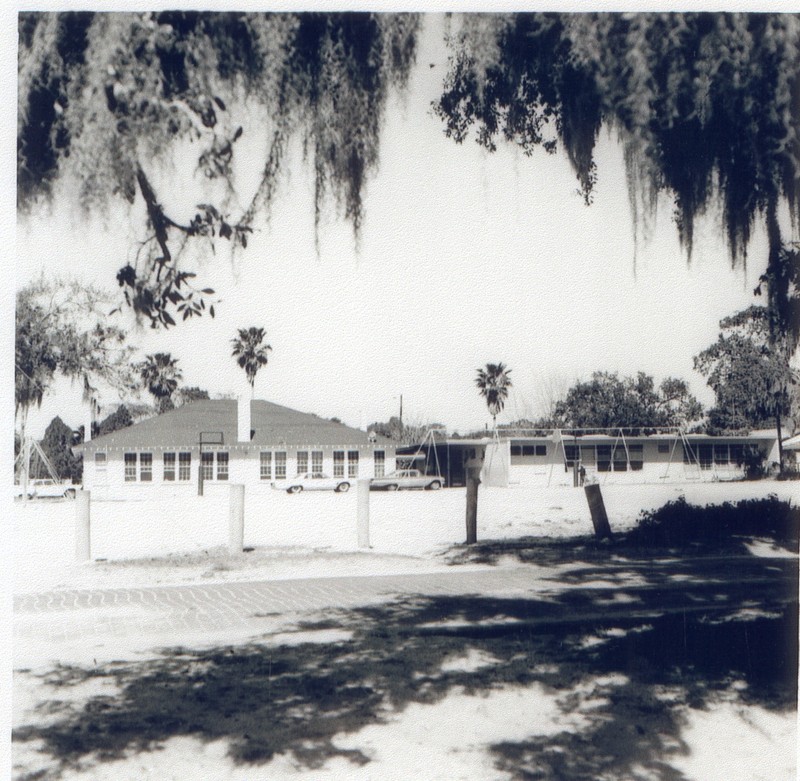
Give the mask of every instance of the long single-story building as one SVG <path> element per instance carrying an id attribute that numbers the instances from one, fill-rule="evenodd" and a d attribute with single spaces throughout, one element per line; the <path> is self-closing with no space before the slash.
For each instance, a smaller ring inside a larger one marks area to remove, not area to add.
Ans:
<path id="1" fill-rule="evenodd" d="M 446 479 L 447 485 L 465 485 L 467 461 L 483 451 L 482 482 L 487 485 L 504 486 L 518 484 L 551 485 L 572 485 L 580 469 L 588 481 L 620 483 L 629 482 L 644 483 L 742 479 L 750 460 L 762 459 L 767 466 L 778 459 L 777 434 L 773 431 L 758 431 L 745 435 L 713 436 L 672 431 L 651 434 L 627 433 L 623 429 L 602 433 L 556 430 L 544 432 L 509 434 L 499 431 L 497 436 L 467 439 L 441 438 L 423 446 L 399 448 L 397 459 L 416 459 L 416 464 L 428 472 L 439 471 Z"/>
<path id="2" fill-rule="evenodd" d="M 395 445 L 387 438 L 262 400 L 199 400 L 76 446 L 72 450 L 84 457 L 83 486 L 99 498 L 115 498 L 153 493 L 156 489 L 193 493 L 232 483 L 269 487 L 270 482 L 309 472 L 324 472 L 331 476 L 353 479 L 382 476 L 395 468 Z"/>

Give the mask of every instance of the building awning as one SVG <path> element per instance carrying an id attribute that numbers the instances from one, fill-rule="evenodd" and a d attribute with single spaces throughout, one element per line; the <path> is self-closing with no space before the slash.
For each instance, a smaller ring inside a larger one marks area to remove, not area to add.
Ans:
<path id="1" fill-rule="evenodd" d="M 423 452 L 418 452 L 413 454 L 404 454 L 396 453 L 396 461 L 404 460 L 402 461 L 408 461 L 425 460 L 426 456 Z"/>
<path id="2" fill-rule="evenodd" d="M 800 450 L 800 435 L 796 435 L 782 442 L 782 446 L 784 450 Z"/>

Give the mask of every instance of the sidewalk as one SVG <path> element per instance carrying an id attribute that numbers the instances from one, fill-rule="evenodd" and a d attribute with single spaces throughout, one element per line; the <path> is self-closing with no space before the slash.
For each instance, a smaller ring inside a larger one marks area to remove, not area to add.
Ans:
<path id="1" fill-rule="evenodd" d="M 657 588 L 669 603 L 676 598 L 679 609 L 711 609 L 728 606 L 715 577 L 730 579 L 731 567 L 738 568 L 737 591 L 747 582 L 753 589 L 766 587 L 771 599 L 782 601 L 796 593 L 797 564 L 794 560 L 719 557 L 702 557 L 695 566 L 702 568 L 703 588 L 686 581 L 687 575 L 674 574 L 675 562 L 605 562 L 601 574 L 586 567 L 556 577 L 552 568 L 529 566 L 482 569 L 454 567 L 451 571 L 422 574 L 338 577 L 97 590 L 67 590 L 17 596 L 14 600 L 14 628 L 17 641 L 27 638 L 56 643 L 88 637 L 154 634 L 166 635 L 198 631 L 213 632 L 235 627 L 258 629 L 260 619 L 299 613 L 351 608 L 384 603 L 402 596 L 465 596 L 533 598 L 541 599 L 560 591 L 586 589 L 609 592 L 609 604 L 613 604 L 615 592 Z M 680 563 L 684 569 L 692 569 L 693 560 L 686 558 Z M 660 569 L 669 570 L 669 577 L 659 574 Z"/>
<path id="2" fill-rule="evenodd" d="M 280 581 L 238 582 L 126 589 L 59 591 L 19 596 L 14 599 L 15 637 L 19 640 L 28 637 L 55 642 L 76 640 L 84 636 L 113 635 L 205 631 L 254 625 L 262 617 L 336 608 L 346 608 L 381 603 L 401 594 L 422 594 L 432 596 L 463 594 L 523 594 L 532 588 L 536 568 L 527 567 L 518 569 L 453 571 L 445 573 L 300 579 Z"/>

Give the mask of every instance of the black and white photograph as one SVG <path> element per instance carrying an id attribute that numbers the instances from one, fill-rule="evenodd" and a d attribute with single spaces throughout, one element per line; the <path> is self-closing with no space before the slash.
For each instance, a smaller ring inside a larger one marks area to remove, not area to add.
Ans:
<path id="1" fill-rule="evenodd" d="M 513 4 L 505 7 L 125 4 L 50 5 L 44 1 L 3 11 L 9 237 L 4 292 L 9 427 L 4 574 L 7 727 L 0 776 L 19 781 L 313 780 L 384 781 L 792 781 L 797 778 L 798 576 L 800 493 L 800 15 L 779 4 L 724 10 Z M 16 168 L 9 162 L 15 123 Z"/>

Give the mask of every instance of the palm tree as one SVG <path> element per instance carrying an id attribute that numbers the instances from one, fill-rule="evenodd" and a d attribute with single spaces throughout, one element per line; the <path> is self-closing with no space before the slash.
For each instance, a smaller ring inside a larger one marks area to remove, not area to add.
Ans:
<path id="1" fill-rule="evenodd" d="M 144 361 L 138 365 L 139 374 L 144 384 L 148 390 L 155 398 L 158 411 L 163 412 L 172 408 L 171 397 L 177 388 L 179 382 L 182 378 L 182 373 L 177 366 L 178 359 L 174 358 L 168 353 L 157 353 L 146 356 Z"/>
<path id="2" fill-rule="evenodd" d="M 244 369 L 248 381 L 251 386 L 251 395 L 254 395 L 254 384 L 256 376 L 261 367 L 268 364 L 268 353 L 272 351 L 271 346 L 262 344 L 266 334 L 264 328 L 251 327 L 238 329 L 238 336 L 231 341 L 233 346 L 232 357 L 236 358 L 239 366 Z"/>
<path id="3" fill-rule="evenodd" d="M 489 411 L 493 418 L 493 428 L 496 428 L 496 417 L 503 410 L 508 394 L 508 389 L 513 385 L 508 375 L 511 371 L 502 362 L 497 364 L 488 363 L 485 368 L 478 368 L 477 376 L 475 381 L 481 395 L 486 401 Z"/>

